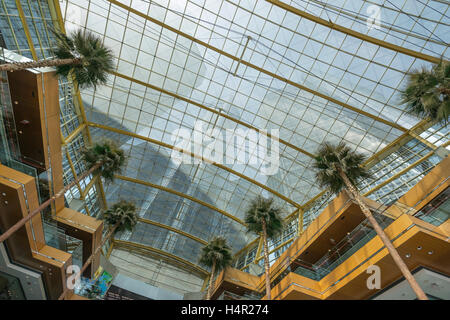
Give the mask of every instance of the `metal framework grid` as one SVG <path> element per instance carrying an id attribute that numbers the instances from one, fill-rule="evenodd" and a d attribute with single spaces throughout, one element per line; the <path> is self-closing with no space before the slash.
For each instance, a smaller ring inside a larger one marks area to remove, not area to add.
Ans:
<path id="1" fill-rule="evenodd" d="M 119 187 L 108 187 L 107 194 L 116 194 L 113 199 L 128 196 L 130 192 L 112 192 L 131 188 L 135 200 L 141 203 L 141 214 L 147 219 L 172 226 L 206 241 L 214 234 L 226 232 L 233 246 L 258 240 L 248 236 L 243 240 L 239 238 L 244 228 L 237 226 L 207 230 L 192 216 L 198 216 L 199 209 L 185 196 L 167 196 L 158 202 L 163 191 L 152 188 L 141 188 L 144 183 L 158 185 L 189 196 L 207 196 L 209 201 L 221 210 L 242 220 L 243 211 L 249 199 L 258 194 L 272 195 L 289 216 L 304 212 L 310 200 L 321 192 L 313 184 L 313 176 L 309 168 L 314 151 L 322 140 L 339 141 L 343 139 L 359 151 L 374 157 L 397 139 L 421 135 L 421 129 L 412 130 L 419 122 L 405 113 L 397 104 L 398 94 L 407 72 L 419 66 L 436 62 L 447 47 L 438 44 L 433 35 L 425 41 L 419 32 L 409 32 L 405 42 L 406 51 L 388 45 L 385 29 L 384 37 L 374 44 L 382 32 L 373 36 L 370 40 L 336 31 L 338 23 L 330 28 L 304 18 L 299 18 L 291 14 L 293 10 L 285 10 L 267 3 L 244 1 L 184 1 L 84 1 L 69 1 L 61 1 L 66 24 L 99 33 L 115 52 L 118 63 L 108 85 L 95 91 L 85 90 L 82 95 L 88 106 L 87 114 L 99 137 L 114 133 L 122 136 L 130 158 L 125 176 L 141 186 L 118 180 Z M 280 173 L 265 180 L 258 176 L 259 166 L 176 165 L 155 155 L 170 156 L 174 146 L 170 133 L 181 127 L 195 132 L 195 122 L 202 122 L 207 129 L 280 128 Z M 153 245 L 171 252 L 181 246 L 180 256 L 195 263 L 199 244 L 192 247 L 184 237 L 142 226 L 136 234 L 119 235 L 120 239 Z M 383 174 L 371 185 L 381 192 L 389 177 Z M 95 120 L 96 112 L 105 115 L 111 122 L 107 125 Z M 434 15 L 437 22 L 434 32 L 444 36 L 437 26 L 446 17 Z M 274 243 L 272 250 L 283 248 L 290 240 Z M 422 175 L 417 174 L 409 180 L 409 186 Z M 317 12 L 311 4 L 304 10 Z M 393 168 L 406 168 L 404 163 Z M 182 205 L 170 206 L 172 202 Z"/>
<path id="2" fill-rule="evenodd" d="M 77 117 L 64 119 L 63 144 L 75 142 L 77 133 L 85 132 L 90 140 L 89 126 L 94 137 L 113 136 L 122 142 L 130 158 L 124 175 L 106 189 L 105 203 L 130 196 L 139 203 L 142 216 L 135 234 L 121 234 L 118 238 L 131 244 L 144 244 L 195 263 L 199 247 L 214 234 L 226 234 L 239 256 L 250 248 L 252 260 L 260 261 L 260 240 L 244 233 L 243 209 L 256 194 L 272 195 L 285 210 L 287 220 L 296 220 L 280 239 L 271 244 L 271 252 L 279 254 L 307 224 L 313 216 L 307 211 L 324 194 L 315 185 L 310 165 L 312 155 L 323 140 L 337 142 L 342 140 L 368 156 L 376 178 L 364 187 L 365 194 L 382 201 L 389 192 L 412 186 L 439 161 L 433 151 L 448 142 L 448 129 L 433 127 L 404 113 L 397 100 L 407 72 L 448 56 L 448 36 L 444 30 L 449 25 L 447 5 L 426 0 L 422 6 L 405 0 L 399 5 L 386 0 L 382 7 L 387 16 L 380 28 L 367 31 L 366 21 L 361 20 L 371 2 L 286 1 L 167 1 L 57 0 L 49 1 L 60 26 L 81 27 L 101 35 L 117 56 L 117 69 L 111 76 L 107 85 L 96 90 L 84 90 L 77 98 L 80 111 Z M 180 127 L 194 132 L 196 121 L 209 129 L 280 129 L 280 172 L 268 178 L 258 174 L 262 164 L 254 165 L 175 165 L 168 160 L 174 145 L 170 134 Z M 75 175 L 82 170 L 75 151 L 65 150 L 70 170 Z M 74 194 L 85 199 L 90 195 L 80 184 Z M 403 146 L 396 159 L 385 155 L 397 150 L 399 140 Z M 391 165 L 391 172 L 382 171 L 385 165 Z M 415 21 L 405 28 L 407 18 Z M 17 18 L 8 13 L 8 21 Z M 39 37 L 39 49 L 45 50 Z M 9 2 L 2 0 L 5 9 Z"/>
<path id="3" fill-rule="evenodd" d="M 55 27 L 51 12 L 56 10 L 46 1 L 14 1 L 2 0 L 0 13 L 2 32 L 5 36 L 5 42 L 8 48 L 32 59 L 42 59 L 52 57 L 52 46 L 55 42 L 53 34 L 49 31 L 49 27 Z M 73 90 L 70 81 L 60 78 L 59 82 L 61 117 L 61 138 L 63 149 L 64 184 L 70 183 L 78 174 L 84 170 L 84 165 L 80 158 L 80 150 L 88 139 L 87 132 L 88 128 L 83 122 L 80 108 L 77 104 L 77 93 L 73 94 Z M 106 200 L 103 204 L 99 202 L 98 192 L 101 188 L 100 182 L 93 177 L 88 177 L 66 193 L 66 197 L 69 202 L 74 198 L 81 200 L 83 205 L 79 208 L 83 213 L 91 215 L 98 215 L 102 206 L 106 205 Z"/>

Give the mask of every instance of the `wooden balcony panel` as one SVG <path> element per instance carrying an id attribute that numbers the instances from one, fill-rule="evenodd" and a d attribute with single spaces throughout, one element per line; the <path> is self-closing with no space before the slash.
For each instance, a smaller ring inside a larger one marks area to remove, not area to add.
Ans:
<path id="1" fill-rule="evenodd" d="M 101 243 L 103 227 L 103 222 L 94 218 L 68 208 L 63 208 L 61 211 L 57 212 L 54 218 L 57 222 L 59 227 L 65 230 L 66 234 L 72 237 L 79 239 L 83 241 L 83 264 Z M 92 265 L 88 267 L 83 275 L 90 278 L 92 277 L 99 266 L 100 262 L 100 253 L 98 253 Z"/>
<path id="2" fill-rule="evenodd" d="M 72 258 L 71 254 L 62 251 L 48 246 L 45 243 L 44 231 L 42 226 L 41 215 L 37 214 L 31 221 L 17 231 L 9 238 L 5 242 L 8 253 L 11 259 L 15 263 L 20 264 L 42 272 L 43 280 L 46 288 L 46 292 L 49 299 L 57 299 L 66 286 L 65 278 L 66 276 L 65 271 L 67 266 L 71 264 Z M 31 177 L 4 166 L 0 165 L 0 229 L 4 231 L 8 229 L 28 214 L 30 209 L 38 208 L 37 190 L 35 180 Z"/>

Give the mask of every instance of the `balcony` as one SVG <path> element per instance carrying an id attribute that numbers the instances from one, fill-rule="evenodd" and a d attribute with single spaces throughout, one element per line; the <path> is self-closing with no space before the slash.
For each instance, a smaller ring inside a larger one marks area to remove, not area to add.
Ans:
<path id="1" fill-rule="evenodd" d="M 379 267 L 382 275 L 381 280 L 381 291 L 385 288 L 403 276 L 382 243 L 380 237 L 374 237 L 366 242 L 364 236 L 361 240 L 364 245 L 358 244 L 359 249 L 338 265 L 332 270 L 323 269 L 319 270 L 313 265 L 299 265 L 295 271 L 284 270 L 280 281 L 272 287 L 272 298 L 277 299 L 366 299 L 380 292 L 380 289 L 371 289 L 366 285 L 369 275 L 367 271 L 370 266 L 375 265 Z M 412 272 L 422 267 L 444 274 L 450 274 L 450 267 L 447 262 L 450 248 L 448 241 L 449 234 L 439 228 L 424 222 L 407 214 L 403 214 L 384 229 L 386 233 L 393 243 L 409 268 Z"/>
<path id="2" fill-rule="evenodd" d="M 255 292 L 243 294 L 242 295 L 236 294 L 232 292 L 226 291 L 225 291 L 216 299 L 219 300 L 259 300 L 261 299 L 263 295 Z"/>
<path id="3" fill-rule="evenodd" d="M 289 266 L 272 282 L 272 286 L 277 285 L 290 271 L 313 280 L 318 281 L 327 275 L 377 235 L 377 234 L 366 219 L 345 235 L 343 239 L 339 241 L 336 245 L 330 248 L 327 253 L 317 260 L 315 263 L 311 263 L 298 258 L 294 260 L 289 259 L 283 264 Z M 391 218 L 381 214 L 374 213 L 375 218 L 383 229 L 390 225 L 394 220 Z"/>
<path id="4" fill-rule="evenodd" d="M 444 223 L 450 218 L 450 188 L 448 187 L 416 213 L 413 215 L 416 217 L 435 226 L 440 226 Z"/>
<path id="5" fill-rule="evenodd" d="M 230 297 L 230 300 L 236 300 L 231 298 L 232 293 L 238 297 L 256 298 L 258 295 L 256 288 L 257 284 L 259 280 L 259 277 L 255 276 L 233 268 L 229 267 L 218 274 L 214 282 L 214 289 L 211 298 L 214 299 L 224 298 L 221 300 L 227 300 L 226 297 Z"/>

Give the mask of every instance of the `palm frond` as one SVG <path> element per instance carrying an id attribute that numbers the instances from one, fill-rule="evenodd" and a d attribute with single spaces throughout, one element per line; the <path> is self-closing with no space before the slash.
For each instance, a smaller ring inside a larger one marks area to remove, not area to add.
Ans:
<path id="1" fill-rule="evenodd" d="M 450 112 L 450 62 L 446 61 L 442 61 L 430 70 L 422 68 L 413 72 L 408 75 L 407 86 L 401 95 L 402 99 L 402 103 L 406 103 L 406 111 L 421 118 L 431 118 L 433 121 L 447 123 L 449 118 Z"/>
<path id="2" fill-rule="evenodd" d="M 117 145 L 113 141 L 105 140 L 97 143 L 83 151 L 83 157 L 89 168 L 91 168 L 97 164 L 102 164 L 98 169 L 94 171 L 94 174 L 99 174 L 108 182 L 113 182 L 115 174 L 120 173 L 126 161 L 125 155 L 123 150 L 117 147 Z"/>
<path id="3" fill-rule="evenodd" d="M 219 271 L 231 265 L 232 259 L 232 250 L 228 245 L 226 239 L 222 237 L 216 237 L 210 241 L 207 245 L 203 247 L 200 258 L 199 263 L 207 267 L 211 267 L 215 261 L 216 267 L 216 271 Z"/>
<path id="4" fill-rule="evenodd" d="M 320 186 L 326 188 L 332 192 L 337 194 L 343 189 L 345 185 L 343 180 L 339 173 L 339 169 L 343 171 L 354 185 L 357 186 L 360 180 L 363 179 L 371 178 L 370 173 L 362 166 L 366 158 L 364 155 L 354 152 L 343 142 L 339 143 L 338 146 L 325 142 L 318 150 L 313 167 L 316 171 L 316 179 Z"/>
<path id="5" fill-rule="evenodd" d="M 101 38 L 90 32 L 79 29 L 68 36 L 64 35 L 63 33 L 55 32 L 58 46 L 55 51 L 56 57 L 60 59 L 80 59 L 81 63 L 57 66 L 57 74 L 67 77 L 72 72 L 80 88 L 91 87 L 96 87 L 97 85 L 106 84 L 109 72 L 113 71 L 114 65 L 114 59 L 112 51 L 103 44 Z"/>
<path id="6" fill-rule="evenodd" d="M 110 226 L 114 226 L 118 223 L 120 223 L 116 231 L 126 230 L 131 231 L 136 224 L 137 220 L 136 206 L 131 202 L 129 202 L 122 200 L 113 205 L 107 210 L 103 214 L 105 222 Z"/>
<path id="7" fill-rule="evenodd" d="M 263 229 L 263 219 L 266 224 L 266 230 L 268 238 L 273 238 L 277 236 L 282 231 L 283 227 L 283 221 L 281 217 L 281 208 L 276 207 L 274 204 L 274 199 L 272 198 L 266 199 L 260 196 L 258 196 L 251 202 L 246 212 L 244 222 L 246 223 L 248 231 L 260 235 Z"/>

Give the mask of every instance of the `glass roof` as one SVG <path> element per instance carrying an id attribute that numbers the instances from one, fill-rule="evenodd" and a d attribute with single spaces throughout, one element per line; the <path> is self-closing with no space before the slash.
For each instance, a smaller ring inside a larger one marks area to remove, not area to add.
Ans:
<path id="1" fill-rule="evenodd" d="M 229 238 L 236 252 L 255 237 L 245 233 L 241 222 L 250 199 L 259 194 L 274 197 L 286 216 L 321 192 L 315 182 L 311 164 L 312 156 L 323 141 L 339 142 L 343 140 L 356 150 L 370 157 L 418 123 L 419 119 L 406 114 L 399 102 L 399 92 L 404 86 L 406 73 L 416 68 L 431 65 L 430 58 L 448 57 L 450 15 L 448 3 L 427 0 L 375 1 L 346 0 L 274 1 L 232 0 L 228 1 L 172 0 L 168 1 L 65 0 L 60 2 L 67 32 L 82 27 L 100 35 L 115 54 L 118 67 L 105 86 L 82 91 L 82 97 L 89 121 L 105 126 L 91 128 L 94 137 L 108 136 L 121 141 L 130 158 L 123 176 L 134 180 L 119 179 L 106 190 L 108 201 L 112 202 L 120 198 L 134 199 L 140 208 L 142 217 L 186 232 L 207 241 L 214 235 L 221 234 Z M 219 142 L 227 144 L 224 133 L 227 129 L 245 133 L 251 130 L 279 130 L 279 170 L 273 175 L 263 174 L 268 161 L 254 153 L 255 161 L 226 161 L 221 166 L 207 163 L 178 163 L 171 158 L 175 143 L 173 133 L 181 129 L 193 136 L 197 131 L 210 132 Z M 161 249 L 195 263 L 202 244 L 177 233 L 141 221 L 134 234 L 121 234 L 119 238 Z M 415 54 L 404 54 L 385 46 L 385 42 L 412 50 Z M 333 26 L 349 28 L 363 35 L 350 35 Z"/>

